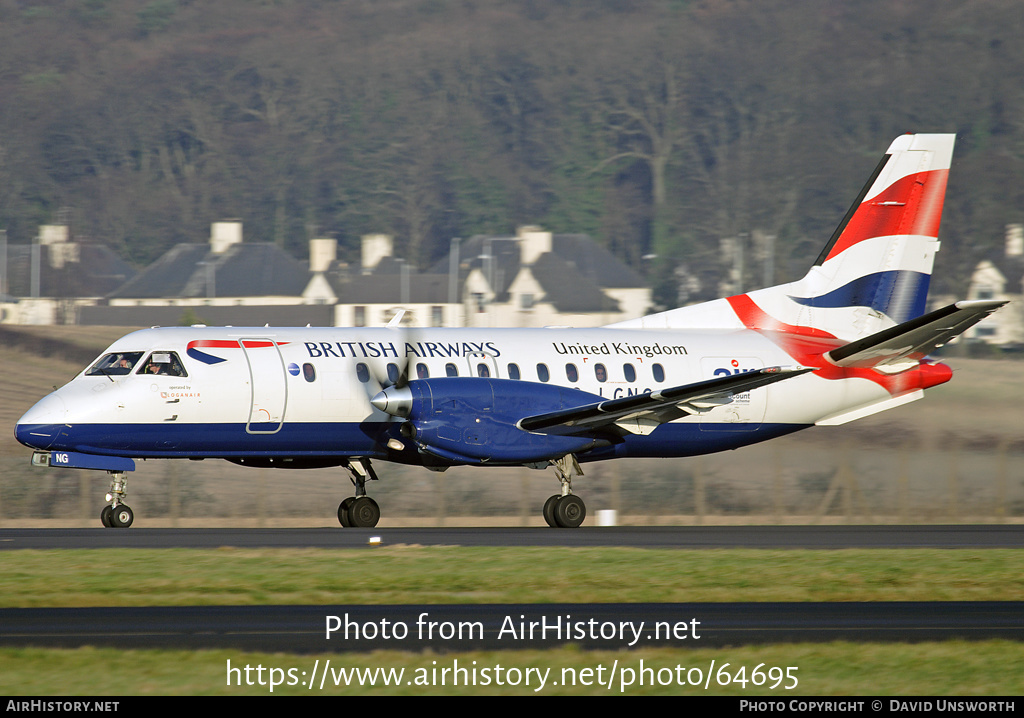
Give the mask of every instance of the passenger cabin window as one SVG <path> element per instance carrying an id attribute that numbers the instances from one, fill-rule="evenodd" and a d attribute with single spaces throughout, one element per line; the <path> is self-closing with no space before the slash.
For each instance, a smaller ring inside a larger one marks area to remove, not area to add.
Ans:
<path id="1" fill-rule="evenodd" d="M 458 371 L 457 366 L 453 363 L 447 363 L 445 367 L 446 375 L 448 377 L 458 377 Z"/>
<path id="2" fill-rule="evenodd" d="M 659 383 L 664 382 L 665 378 L 665 374 L 663 366 L 659 363 L 655 363 L 652 368 L 654 380 Z"/>
<path id="3" fill-rule="evenodd" d="M 577 367 L 571 363 L 567 363 L 565 366 L 566 376 L 568 381 L 574 383 L 578 382 L 579 377 Z"/>
<path id="4" fill-rule="evenodd" d="M 396 363 L 388 363 L 387 368 L 387 374 L 389 381 L 393 383 L 397 383 L 400 377 L 400 371 Z"/>
<path id="5" fill-rule="evenodd" d="M 633 365 L 629 363 L 623 365 L 623 370 L 626 381 L 631 383 L 636 381 L 636 373 L 635 369 Z"/>
<path id="6" fill-rule="evenodd" d="M 314 366 L 310 363 L 304 363 L 302 366 L 302 370 L 303 376 L 306 381 L 310 383 L 314 382 L 316 378 L 316 372 Z"/>
<path id="7" fill-rule="evenodd" d="M 477 375 L 480 377 L 490 377 L 490 370 L 487 364 L 482 362 L 477 364 Z"/>
<path id="8" fill-rule="evenodd" d="M 141 374 L 167 376 L 181 377 L 188 376 L 178 357 L 175 352 L 162 352 L 158 351 L 151 354 L 137 373 Z"/>
<path id="9" fill-rule="evenodd" d="M 603 383 L 607 381 L 607 371 L 605 365 L 599 363 L 594 365 L 595 377 L 598 382 Z"/>
<path id="10" fill-rule="evenodd" d="M 369 371 L 367 365 L 364 363 L 358 363 L 356 366 L 356 371 L 357 377 L 361 383 L 367 383 L 369 380 Z"/>
<path id="11" fill-rule="evenodd" d="M 538 363 L 537 368 L 538 380 L 545 383 L 549 381 L 549 371 L 547 365 L 542 363 Z"/>
<path id="12" fill-rule="evenodd" d="M 422 363 L 417 363 L 416 367 L 417 379 L 425 379 L 429 378 L 429 370 L 426 364 Z"/>
<path id="13" fill-rule="evenodd" d="M 138 352 L 119 352 L 107 354 L 94 364 L 85 375 L 90 376 L 96 376 L 100 375 L 109 376 L 125 375 L 129 374 L 138 363 L 144 353 L 140 351 Z"/>
<path id="14" fill-rule="evenodd" d="M 515 380 L 519 380 L 521 377 L 520 370 L 517 364 L 513 363 L 508 363 L 507 370 L 509 379 Z"/>

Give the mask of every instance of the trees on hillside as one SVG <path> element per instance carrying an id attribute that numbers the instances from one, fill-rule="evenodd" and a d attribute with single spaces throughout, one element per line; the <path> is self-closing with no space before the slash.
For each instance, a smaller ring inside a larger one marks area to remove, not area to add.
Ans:
<path id="1" fill-rule="evenodd" d="M 969 261 L 1000 240 L 1002 224 L 1019 220 L 1022 152 L 1021 20 L 1011 0 L 873 2 L 821 6 L 811 0 L 766 5 L 742 0 L 522 3 L 487 0 L 340 3 L 138 0 L 58 0 L 31 8 L 0 0 L 0 222 L 13 241 L 27 241 L 60 205 L 74 207 L 75 232 L 104 239 L 133 261 L 144 264 L 178 241 L 200 241 L 216 218 L 242 217 L 249 238 L 273 241 L 302 256 L 310 232 L 334 233 L 352 253 L 362 232 L 392 231 L 403 254 L 423 267 L 447 249 L 451 236 L 511 232 L 516 224 L 541 224 L 560 232 L 589 232 L 626 260 L 670 282 L 675 262 L 716 253 L 718 239 L 760 231 L 777 236 L 778 280 L 790 276 L 828 235 L 887 142 L 903 131 L 959 131 L 960 137 L 944 230 L 943 275 L 964 277 Z"/>

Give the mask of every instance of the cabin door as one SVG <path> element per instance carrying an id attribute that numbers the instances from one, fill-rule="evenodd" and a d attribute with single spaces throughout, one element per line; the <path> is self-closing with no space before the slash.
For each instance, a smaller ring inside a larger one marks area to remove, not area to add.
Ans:
<path id="1" fill-rule="evenodd" d="M 239 340 L 248 363 L 250 392 L 250 410 L 246 426 L 247 434 L 276 434 L 282 428 L 287 404 L 287 394 L 286 371 L 279 345 L 273 339 L 262 337 L 252 337 Z"/>

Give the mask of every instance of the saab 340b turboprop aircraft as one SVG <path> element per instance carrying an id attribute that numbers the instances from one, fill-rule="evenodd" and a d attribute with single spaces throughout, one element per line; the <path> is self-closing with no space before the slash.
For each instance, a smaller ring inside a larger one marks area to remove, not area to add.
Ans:
<path id="1" fill-rule="evenodd" d="M 807 274 L 799 281 L 593 329 L 407 329 L 394 322 L 383 328 L 249 328 L 196 326 L 140 330 L 114 342 L 92 366 L 32 407 L 16 425 L 17 440 L 35 450 L 34 464 L 104 470 L 111 474 L 111 489 L 100 519 L 105 527 L 129 527 L 134 517 L 125 501 L 125 473 L 134 469 L 134 458 L 220 458 L 245 466 L 295 468 L 346 466 L 356 490 L 338 506 L 342 526 L 375 527 L 381 510 L 366 493 L 366 480 L 377 479 L 371 460 L 414 464 L 441 471 L 455 465 L 553 467 L 562 489 L 546 501 L 542 512 L 549 526 L 579 527 L 587 510 L 571 485 L 583 462 L 632 457 L 681 457 L 732 449 L 818 425 L 840 424 L 921 398 L 924 389 L 949 381 L 952 370 L 926 356 L 1001 306 L 1001 301 L 962 302 L 925 314 L 926 299 L 955 136 L 920 134 L 897 138 Z"/>

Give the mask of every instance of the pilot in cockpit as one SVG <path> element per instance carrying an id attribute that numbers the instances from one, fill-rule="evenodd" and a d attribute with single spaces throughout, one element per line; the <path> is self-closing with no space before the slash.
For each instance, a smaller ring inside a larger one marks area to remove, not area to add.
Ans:
<path id="1" fill-rule="evenodd" d="M 141 374 L 178 377 L 186 375 L 177 358 L 172 352 L 153 352 L 140 371 Z"/>

